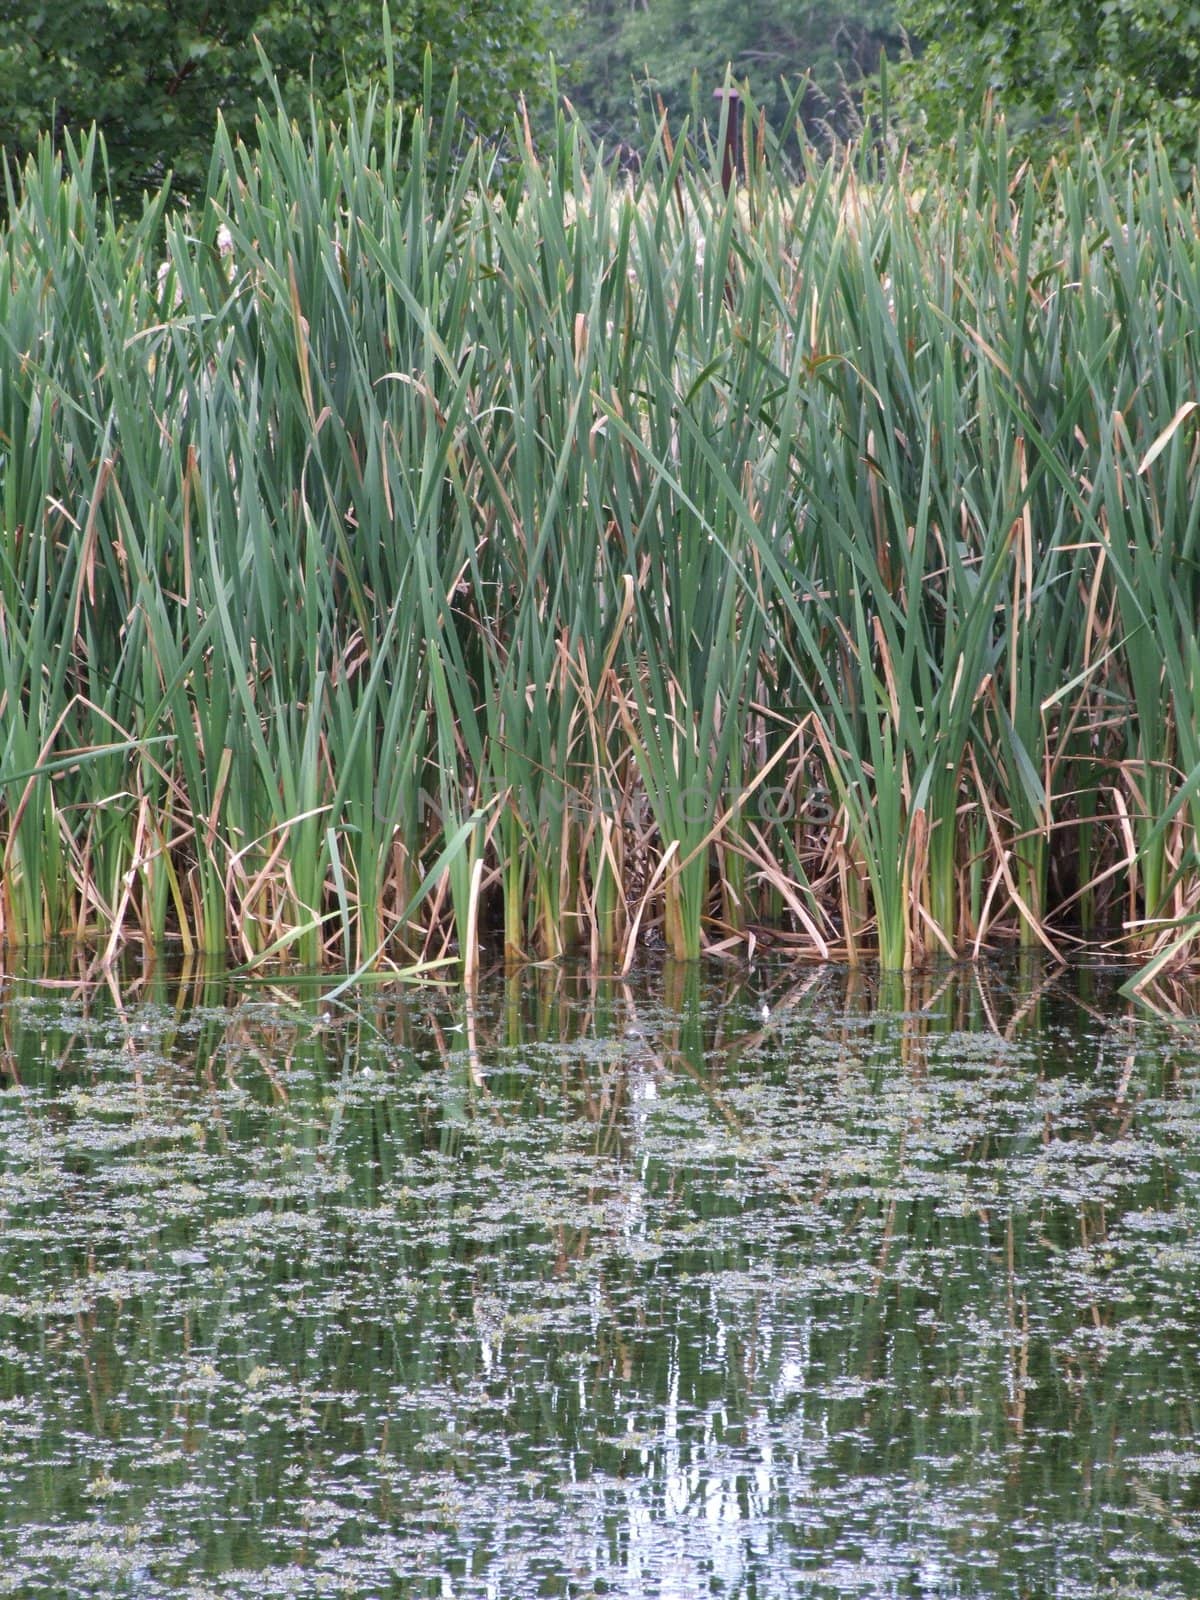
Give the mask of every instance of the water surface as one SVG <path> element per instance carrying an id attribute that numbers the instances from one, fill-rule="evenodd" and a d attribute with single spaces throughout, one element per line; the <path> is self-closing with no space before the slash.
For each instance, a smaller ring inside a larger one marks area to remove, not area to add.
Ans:
<path id="1" fill-rule="evenodd" d="M 132 979 L 99 989 L 10 980 L 0 992 L 0 1595 L 658 1597 L 1193 1596 L 1200 1592 L 1200 1301 L 1200 1037 L 1130 1012 L 1102 974 L 948 973 L 909 993 L 843 974 L 654 973 L 627 985 L 537 969 L 487 990 L 471 1016 L 453 994 L 376 992 L 330 1007 L 314 989 Z"/>

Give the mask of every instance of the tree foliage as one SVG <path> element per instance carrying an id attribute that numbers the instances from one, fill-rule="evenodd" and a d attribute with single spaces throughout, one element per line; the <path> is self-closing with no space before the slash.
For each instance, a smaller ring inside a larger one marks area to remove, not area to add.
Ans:
<path id="1" fill-rule="evenodd" d="M 1193 0 L 1080 0 L 1065 6 L 1058 0 L 899 0 L 900 20 L 918 45 L 917 57 L 896 74 L 897 99 L 902 111 L 916 114 L 930 137 L 939 141 L 952 135 L 959 114 L 976 120 L 988 95 L 993 98 L 1026 150 L 1044 153 L 1060 144 L 1078 116 L 1107 118 L 1119 105 L 1124 126 L 1150 125 L 1179 159 L 1192 162 L 1200 121 L 1200 4 Z"/>
<path id="2" fill-rule="evenodd" d="M 727 0 L 586 0 L 579 13 L 572 99 L 595 130 L 608 138 L 637 141 L 640 110 L 660 99 L 675 120 L 696 109 L 709 115 L 712 89 L 721 83 L 728 63 L 737 81 L 748 81 L 754 99 L 779 130 L 800 79 L 811 74 L 811 87 L 802 105 L 811 132 L 845 137 L 857 129 L 858 86 L 877 69 L 881 51 L 899 46 L 892 0 L 774 0 L 765 4 L 729 4 Z"/>
<path id="3" fill-rule="evenodd" d="M 235 133 L 249 136 L 258 100 L 267 88 L 257 46 L 269 57 L 285 101 L 301 109 L 311 81 L 320 104 L 335 110 L 348 85 L 361 87 L 383 72 L 382 0 L 132 0 L 7 0 L 0 8 L 0 141 L 11 160 L 24 158 L 44 130 L 82 132 L 95 121 L 104 135 L 115 195 L 128 201 L 173 170 L 177 189 L 187 192 L 200 184 L 209 161 L 218 109 Z M 391 0 L 396 90 L 404 100 L 418 97 L 426 46 L 432 47 L 437 105 L 453 70 L 460 72 L 460 102 L 474 125 L 488 132 L 510 118 L 519 91 L 536 99 L 549 77 L 548 31 L 554 10 L 552 0 L 500 0 L 486 5 L 464 0 Z"/>

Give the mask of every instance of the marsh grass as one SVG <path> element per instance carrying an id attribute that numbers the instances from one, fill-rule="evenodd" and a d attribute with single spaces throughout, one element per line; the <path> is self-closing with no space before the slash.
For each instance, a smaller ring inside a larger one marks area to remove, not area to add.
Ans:
<path id="1" fill-rule="evenodd" d="M 131 937 L 260 961 L 415 970 L 456 959 L 470 979 L 488 937 L 519 959 L 578 951 L 619 966 L 648 938 L 684 958 L 766 944 L 900 967 L 1013 939 L 1062 951 L 1081 939 L 1139 955 L 1148 974 L 1189 956 L 1200 922 L 1200 684 L 1197 457 L 1200 220 L 1155 150 L 1133 175 L 1116 147 L 1088 148 L 1041 179 L 1009 168 L 1002 127 L 988 127 L 933 183 L 840 161 L 795 180 L 748 136 L 745 182 L 728 198 L 688 139 L 662 129 L 637 179 L 620 179 L 566 115 L 540 151 L 523 135 L 506 159 L 456 143 L 457 107 L 407 117 L 382 96 L 344 129 L 264 114 L 255 155 L 218 135 L 207 193 L 187 214 L 154 197 L 137 223 L 117 226 L 101 199 L 95 143 L 29 164 L 0 242 L 0 935 L 16 946 L 68 935 L 113 951 Z"/>

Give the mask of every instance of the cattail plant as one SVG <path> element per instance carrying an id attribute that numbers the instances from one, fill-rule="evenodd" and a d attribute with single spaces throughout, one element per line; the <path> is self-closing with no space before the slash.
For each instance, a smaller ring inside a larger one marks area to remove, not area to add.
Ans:
<path id="1" fill-rule="evenodd" d="M 1015 941 L 1054 950 L 1101 941 L 1157 970 L 1189 957 L 1200 922 L 1200 682 L 1197 458 L 1200 220 L 1158 149 L 1132 163 L 1113 138 L 1038 176 L 1010 167 L 1002 124 L 983 128 L 934 174 L 842 156 L 797 182 L 784 161 L 747 133 L 741 182 L 726 192 L 705 145 L 663 125 L 636 180 L 622 176 L 565 112 L 540 147 L 522 125 L 505 157 L 457 141 L 457 105 L 402 111 L 381 95 L 342 128 L 264 113 L 253 155 L 218 130 L 208 189 L 184 212 L 155 196 L 135 222 L 118 224 L 100 196 L 96 142 L 36 156 L 10 194 L 0 253 L 0 933 L 9 945 L 77 938 L 111 955 L 129 938 L 257 962 L 417 971 L 455 961 L 472 980 L 482 946 L 518 959 L 578 954 L 622 966 L 648 941 L 683 959 L 765 945 L 901 968 Z"/>

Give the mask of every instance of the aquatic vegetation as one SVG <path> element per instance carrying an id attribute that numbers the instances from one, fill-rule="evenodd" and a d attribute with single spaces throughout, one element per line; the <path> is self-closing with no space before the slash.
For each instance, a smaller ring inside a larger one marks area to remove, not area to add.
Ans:
<path id="1" fill-rule="evenodd" d="M 95 147 L 30 165 L 0 241 L 0 936 L 9 947 L 74 937 L 113 955 L 129 939 L 294 966 L 423 970 L 452 960 L 473 983 L 486 938 L 514 957 L 582 952 L 612 968 L 655 940 L 679 957 L 764 946 L 912 968 L 938 953 L 1101 940 L 1144 961 L 1147 978 L 1188 957 L 1200 922 L 1196 406 L 1200 219 L 1158 155 L 1131 177 L 1114 149 L 1088 147 L 1042 176 L 1009 168 L 1002 127 L 949 157 L 942 183 L 911 190 L 904 168 L 829 164 L 800 183 L 765 151 L 748 148 L 746 182 L 728 197 L 689 141 L 663 129 L 637 180 L 616 176 L 565 115 L 544 149 L 460 150 L 454 101 L 434 118 L 371 100 L 345 128 L 266 119 L 254 158 L 219 136 L 208 193 L 185 215 L 152 196 L 141 219 L 118 228 L 97 196 Z"/>

